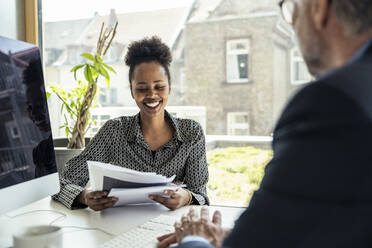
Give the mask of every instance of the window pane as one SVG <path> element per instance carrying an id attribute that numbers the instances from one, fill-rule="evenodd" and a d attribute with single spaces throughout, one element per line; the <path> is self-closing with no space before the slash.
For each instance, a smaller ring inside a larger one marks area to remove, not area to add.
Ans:
<path id="1" fill-rule="evenodd" d="M 238 54 L 238 58 L 239 74 L 239 78 L 242 79 L 247 79 L 248 77 L 248 54 L 240 54 L 239 56 Z"/>
<path id="2" fill-rule="evenodd" d="M 118 103 L 117 100 L 117 89 L 115 88 L 110 90 L 111 91 L 110 94 L 111 104 L 116 105 Z"/>
<path id="3" fill-rule="evenodd" d="M 232 81 L 238 79 L 239 77 L 239 71 L 238 60 L 236 55 L 228 55 L 227 60 L 227 79 L 228 81 Z"/>
<path id="4" fill-rule="evenodd" d="M 299 66 L 297 67 L 299 67 L 298 71 L 299 69 L 298 78 L 300 80 L 308 80 L 309 78 L 309 74 L 305 63 L 303 62 L 298 62 Z"/>
<path id="5" fill-rule="evenodd" d="M 118 20 L 117 34 L 104 60 L 118 74 L 110 74 L 110 87 L 107 88 L 105 80 L 100 76 L 97 84 L 104 94 L 99 95 L 97 99 L 98 103 L 90 112 L 97 121 L 88 132 L 88 136 L 94 136 L 106 119 L 137 114 L 139 110 L 131 95 L 128 77 L 128 68 L 123 61 L 129 44 L 133 41 L 157 35 L 170 47 L 173 59 L 169 68 L 172 80 L 172 90 L 166 107 L 169 112 L 180 118 L 188 118 L 198 121 L 203 128 L 206 136 L 208 151 L 208 159 L 211 163 L 210 183 L 208 187 L 213 205 L 227 198 L 224 204 L 248 204 L 251 192 L 258 187 L 260 176 L 251 181 L 251 169 L 256 171 L 259 176 L 271 155 L 270 141 L 264 149 L 255 148 L 262 143 L 247 143 L 247 147 L 230 149 L 225 148 L 239 137 L 230 136 L 263 136 L 269 139 L 278 118 L 287 101 L 299 87 L 298 83 L 306 82 L 310 78 L 300 53 L 295 44 L 292 27 L 282 22 L 277 0 L 259 1 L 236 0 L 200 1 L 195 5 L 193 0 L 166 0 L 162 1 L 138 0 L 124 5 L 122 1 L 111 1 L 71 0 L 57 1 L 43 0 L 43 42 L 46 83 L 54 82 L 68 91 L 78 85 L 70 68 L 86 61 L 79 54 L 84 53 L 94 53 L 102 22 L 107 26 L 113 21 Z M 61 102 L 55 94 L 50 99 L 50 112 L 53 132 L 54 136 L 64 136 L 64 130 L 57 128 L 65 122 L 60 112 Z M 258 165 L 251 158 L 256 152 L 258 157 L 266 157 Z M 209 142 L 216 136 L 222 136 L 227 142 Z M 76 78 L 84 82 L 84 73 L 79 71 Z M 246 154 L 235 161 L 236 154 Z M 223 162 L 216 160 L 220 157 L 224 157 Z M 232 187 L 221 187 L 225 183 Z M 240 142 L 244 142 L 246 137 L 242 137 Z"/>
<path id="6" fill-rule="evenodd" d="M 99 102 L 102 104 L 105 104 L 107 102 L 107 98 L 106 94 L 100 94 L 99 98 Z"/>
<path id="7" fill-rule="evenodd" d="M 311 80 L 311 77 L 308 71 L 306 64 L 301 56 L 300 51 L 299 53 L 298 49 L 294 49 L 292 52 L 292 58 L 291 56 L 292 64 L 292 83 L 303 83 L 307 82 Z"/>
<path id="8" fill-rule="evenodd" d="M 234 134 L 237 135 L 248 135 L 249 133 L 247 129 L 235 129 Z"/>
<path id="9" fill-rule="evenodd" d="M 235 123 L 248 123 L 248 116 L 246 115 L 236 115 L 235 118 Z"/>

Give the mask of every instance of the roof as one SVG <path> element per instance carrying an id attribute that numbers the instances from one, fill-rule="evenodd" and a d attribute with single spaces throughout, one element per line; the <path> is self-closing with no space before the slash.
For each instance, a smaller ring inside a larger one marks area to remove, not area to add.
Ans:
<path id="1" fill-rule="evenodd" d="M 250 15 L 254 13 L 269 12 L 275 12 L 279 11 L 277 4 L 278 0 L 261 0 L 257 1 L 237 0 L 198 0 L 195 6 L 193 14 L 189 20 L 189 22 L 202 22 L 211 19 L 216 19 L 224 17 L 234 17 L 245 16 Z"/>
<path id="2" fill-rule="evenodd" d="M 67 45 L 72 43 L 74 41 L 78 40 L 79 37 L 84 29 L 89 23 L 93 19 L 82 19 L 78 20 L 74 20 L 55 22 L 46 22 L 43 27 L 44 31 L 44 41 L 43 46 L 44 44 L 45 49 L 51 48 L 64 49 Z"/>
<path id="3" fill-rule="evenodd" d="M 194 5 L 193 12 L 188 21 L 191 22 L 198 22 L 203 21 L 209 18 L 210 14 L 225 0 L 197 0 Z"/>
<path id="4" fill-rule="evenodd" d="M 119 44 L 126 45 L 133 41 L 141 39 L 150 36 L 157 35 L 167 44 L 171 47 L 175 41 L 185 22 L 189 14 L 191 6 L 186 7 L 142 12 L 136 12 L 119 14 L 111 13 L 111 15 L 103 16 L 96 15 L 92 18 L 86 19 L 56 22 L 48 22 L 44 24 L 45 44 L 46 49 L 54 48 L 59 49 L 64 49 L 69 46 L 78 45 L 95 48 L 101 27 L 103 21 L 106 27 L 109 23 L 110 18 L 113 19 L 114 14 L 118 22 L 117 33 L 114 42 Z M 62 54 L 61 57 L 67 57 Z"/>

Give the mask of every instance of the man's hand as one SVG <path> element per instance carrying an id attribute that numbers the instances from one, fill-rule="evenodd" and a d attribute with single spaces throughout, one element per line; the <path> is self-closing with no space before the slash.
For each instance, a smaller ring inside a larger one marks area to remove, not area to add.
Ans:
<path id="1" fill-rule="evenodd" d="M 212 221 L 210 221 L 209 212 L 208 208 L 203 207 L 201 210 L 200 219 L 197 216 L 195 210 L 191 209 L 189 212 L 188 216 L 181 219 L 181 223 L 175 223 L 175 230 L 177 242 L 180 243 L 185 236 L 192 235 L 200 236 L 206 238 L 210 243 L 216 247 L 220 247 L 222 244 L 224 239 L 227 235 L 227 232 L 222 227 L 221 213 L 217 210 L 213 215 Z"/>
<path id="2" fill-rule="evenodd" d="M 172 244 L 173 244 L 177 243 L 177 241 L 175 233 L 172 233 L 168 234 L 161 236 L 157 238 L 159 242 L 157 245 L 157 248 L 164 248 L 168 247 Z"/>
<path id="3" fill-rule="evenodd" d="M 118 198 L 114 197 L 107 197 L 108 193 L 109 192 L 99 191 L 94 191 L 84 190 L 79 194 L 78 198 L 79 202 L 86 205 L 92 209 L 96 211 L 99 211 L 104 209 L 113 207 L 118 200 Z"/>
<path id="4" fill-rule="evenodd" d="M 162 204 L 168 208 L 172 210 L 174 210 L 186 205 L 190 201 L 190 197 L 192 197 L 191 193 L 190 192 L 182 188 L 180 188 L 174 191 L 172 190 L 167 190 L 163 192 L 169 196 L 169 198 L 158 195 L 149 195 L 150 199 L 151 199 Z"/>
<path id="5" fill-rule="evenodd" d="M 223 241 L 230 232 L 230 230 L 222 228 L 221 213 L 218 211 L 215 212 L 213 216 L 212 221 L 210 221 L 209 216 L 209 212 L 207 208 L 203 207 L 201 210 L 201 214 L 199 219 L 194 209 L 191 209 L 188 214 L 188 215 L 181 218 L 181 223 L 177 222 L 175 224 L 175 233 L 164 235 L 158 238 L 159 242 L 157 248 L 163 248 L 167 247 L 171 244 L 177 243 L 181 243 L 183 238 L 189 235 L 201 236 L 208 240 L 210 243 L 216 247 L 221 247 Z"/>

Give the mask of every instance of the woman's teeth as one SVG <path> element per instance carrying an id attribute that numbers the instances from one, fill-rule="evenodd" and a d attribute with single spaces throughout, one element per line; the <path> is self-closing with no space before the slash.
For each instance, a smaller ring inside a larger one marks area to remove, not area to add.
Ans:
<path id="1" fill-rule="evenodd" d="M 153 108 L 159 105 L 159 102 L 154 102 L 152 103 L 145 103 L 145 105 L 151 108 Z"/>

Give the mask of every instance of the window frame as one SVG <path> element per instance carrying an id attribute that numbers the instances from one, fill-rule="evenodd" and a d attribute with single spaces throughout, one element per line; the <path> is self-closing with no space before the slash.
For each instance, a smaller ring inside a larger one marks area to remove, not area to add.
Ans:
<path id="1" fill-rule="evenodd" d="M 226 79 L 226 83 L 231 84 L 249 83 L 251 81 L 250 78 L 250 69 L 251 43 L 251 39 L 248 37 L 244 38 L 230 38 L 225 41 L 225 67 L 226 73 L 225 77 Z M 229 55 L 242 55 L 240 54 L 245 54 L 248 56 L 247 61 L 247 78 L 237 78 L 233 79 L 228 77 L 229 64 L 228 61 Z M 247 49 L 243 50 L 244 49 L 238 50 L 232 50 L 230 49 L 230 45 L 235 43 L 246 43 L 247 45 Z"/>
<path id="2" fill-rule="evenodd" d="M 247 134 L 243 135 L 245 136 L 249 136 L 250 134 L 250 129 L 249 116 L 249 112 L 245 112 L 241 111 L 242 112 L 228 112 L 227 115 L 227 135 L 232 136 L 243 136 L 234 134 L 236 132 L 230 132 L 230 130 L 241 129 L 247 129 Z M 231 119 L 232 120 L 235 120 L 236 116 L 247 116 L 248 118 L 248 122 L 246 123 L 232 123 Z M 245 125 L 247 126 L 242 126 Z"/>
<path id="3" fill-rule="evenodd" d="M 106 107 L 111 106 L 116 106 L 119 104 L 118 97 L 118 92 L 119 92 L 118 88 L 114 87 L 113 88 L 112 85 L 109 88 L 103 87 L 99 90 L 103 92 L 102 93 L 98 95 L 98 101 L 101 105 Z M 105 97 L 105 101 L 102 101 L 102 96 Z M 115 98 L 116 101 L 115 103 L 113 100 Z M 114 96 L 115 93 L 115 97 Z"/>
<path id="4" fill-rule="evenodd" d="M 290 74 L 291 80 L 290 80 L 292 85 L 300 85 L 305 84 L 311 81 L 311 76 L 307 70 L 309 77 L 308 79 L 301 80 L 297 80 L 295 77 L 296 73 L 295 68 L 296 68 L 295 64 L 298 63 L 304 63 L 304 64 L 307 69 L 306 64 L 301 54 L 301 53 L 297 47 L 295 47 L 290 50 Z M 301 55 L 295 55 L 295 54 L 297 52 Z"/>

